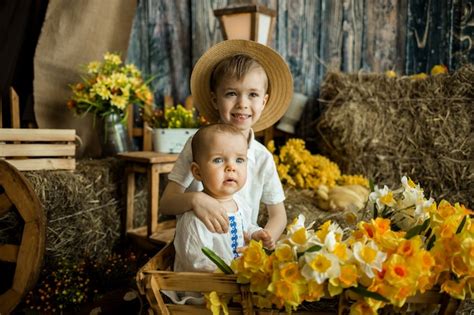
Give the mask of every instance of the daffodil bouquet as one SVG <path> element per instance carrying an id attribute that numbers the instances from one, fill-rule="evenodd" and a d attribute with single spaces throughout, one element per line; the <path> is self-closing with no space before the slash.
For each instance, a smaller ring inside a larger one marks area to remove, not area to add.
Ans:
<path id="1" fill-rule="evenodd" d="M 474 225 L 469 217 L 474 212 L 459 204 L 453 205 L 444 200 L 437 204 L 431 199 L 426 199 L 421 188 L 408 178 L 402 177 L 402 187 L 396 190 L 376 186 L 370 195 L 368 205 L 375 215 L 372 219 L 359 222 L 355 230 L 344 230 L 336 223 L 329 221 L 314 229 L 312 224 L 306 225 L 304 216 L 300 215 L 287 227 L 286 233 L 277 243 L 275 250 L 270 253 L 263 248 L 261 242 L 251 241 L 239 258 L 233 260 L 230 267 L 240 283 L 249 285 L 255 305 L 260 308 L 285 308 L 289 313 L 305 302 L 313 302 L 325 297 L 332 297 L 346 292 L 355 301 L 351 306 L 351 314 L 377 314 L 377 310 L 388 304 L 402 308 L 408 298 L 435 288 L 458 299 L 472 298 L 474 289 Z M 410 229 L 404 231 L 392 221 L 389 212 L 409 217 L 412 223 Z M 208 298 L 208 305 L 215 313 L 226 301 L 214 293 Z"/>
<path id="2" fill-rule="evenodd" d="M 128 105 L 133 104 L 143 107 L 145 105 L 152 105 L 153 101 L 153 95 L 148 86 L 148 82 L 144 81 L 140 71 L 132 64 L 123 64 L 120 55 L 114 53 L 106 52 L 102 61 L 96 61 L 90 62 L 87 66 L 86 73 L 82 78 L 82 82 L 71 85 L 72 94 L 71 98 L 67 103 L 67 107 L 79 115 L 83 115 L 89 113 L 103 117 L 115 113 L 124 118 L 127 112 L 126 110 Z"/>

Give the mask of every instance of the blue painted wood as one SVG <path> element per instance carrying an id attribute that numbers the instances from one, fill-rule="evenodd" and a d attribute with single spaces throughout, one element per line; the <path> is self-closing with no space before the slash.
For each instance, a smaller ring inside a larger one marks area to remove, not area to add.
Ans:
<path id="1" fill-rule="evenodd" d="M 472 46 L 473 36 L 473 0 L 366 0 L 362 1 L 346 0 L 262 0 L 256 2 L 277 10 L 277 22 L 271 46 L 279 52 L 288 63 L 293 74 L 295 91 L 307 94 L 312 98 L 304 119 L 311 120 L 320 111 L 316 101 L 319 87 L 329 68 L 349 72 L 395 70 L 401 74 L 428 71 L 434 64 L 445 63 L 453 70 L 463 61 L 473 62 L 474 58 Z M 222 0 L 201 1 L 197 0 L 141 0 L 137 10 L 127 59 L 137 64 L 145 74 L 156 75 L 153 85 L 157 104 L 161 107 L 163 95 L 171 95 L 181 103 L 189 94 L 189 80 L 193 64 L 209 47 L 222 40 L 219 23 L 212 11 L 236 3 L 248 3 L 252 1 Z"/>

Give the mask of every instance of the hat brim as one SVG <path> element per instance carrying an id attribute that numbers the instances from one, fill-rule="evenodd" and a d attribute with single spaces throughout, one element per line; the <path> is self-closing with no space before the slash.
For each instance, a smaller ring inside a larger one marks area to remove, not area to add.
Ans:
<path id="1" fill-rule="evenodd" d="M 285 113 L 290 103 L 293 93 L 293 81 L 291 73 L 284 59 L 275 51 L 267 46 L 248 40 L 226 40 L 215 45 L 203 54 L 194 67 L 191 77 L 191 91 L 193 98 L 193 102 L 199 113 L 205 117 L 209 122 L 217 122 L 219 119 L 219 112 L 212 106 L 210 83 L 211 74 L 218 63 L 227 57 L 238 54 L 248 55 L 258 61 L 265 71 L 268 78 L 268 90 L 269 98 L 260 118 L 252 127 L 253 131 L 258 131 L 268 128 L 277 122 Z"/>

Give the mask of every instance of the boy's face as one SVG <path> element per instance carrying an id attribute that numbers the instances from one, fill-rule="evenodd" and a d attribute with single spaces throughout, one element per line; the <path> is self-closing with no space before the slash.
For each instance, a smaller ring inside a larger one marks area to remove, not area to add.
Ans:
<path id="1" fill-rule="evenodd" d="M 252 126 L 258 121 L 265 106 L 269 96 L 266 92 L 267 81 L 267 77 L 263 69 L 259 67 L 256 67 L 251 70 L 239 80 L 232 78 L 224 78 L 217 84 L 215 93 L 212 94 L 213 105 L 218 109 L 221 122 L 231 124 L 237 127 L 247 136 Z"/>
<path id="2" fill-rule="evenodd" d="M 203 183 L 204 191 L 209 195 L 217 199 L 230 197 L 236 192 L 245 184 L 247 175 L 247 150 L 248 144 L 244 136 L 225 133 L 218 133 L 211 136 L 210 141 L 206 142 L 205 147 L 201 148 L 198 160 L 192 163 L 191 169 L 195 178 Z"/>

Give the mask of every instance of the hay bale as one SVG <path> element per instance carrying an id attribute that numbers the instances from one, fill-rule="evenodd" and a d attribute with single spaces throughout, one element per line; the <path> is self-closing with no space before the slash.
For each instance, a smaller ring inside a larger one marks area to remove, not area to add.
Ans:
<path id="1" fill-rule="evenodd" d="M 46 264 L 49 261 L 67 257 L 75 261 L 86 255 L 100 260 L 110 254 L 120 237 L 120 216 L 123 209 L 122 193 L 123 163 L 115 159 L 106 159 L 102 160 L 85 160 L 79 161 L 75 172 L 59 171 L 33 171 L 24 173 L 42 203 L 47 219 L 46 249 L 45 254 Z"/>
<path id="2" fill-rule="evenodd" d="M 402 175 L 410 176 L 415 182 L 419 182 L 426 192 L 438 201 L 444 198 L 451 202 L 460 202 L 473 207 L 474 189 L 473 155 L 474 145 L 473 125 L 474 121 L 474 65 L 465 65 L 454 73 L 429 77 L 423 80 L 413 80 L 407 77 L 389 78 L 382 74 L 346 74 L 335 72 L 328 73 L 321 88 L 321 101 L 324 107 L 324 112 L 317 122 L 317 131 L 321 153 L 327 156 L 339 165 L 342 172 L 348 174 L 361 173 L 374 180 L 375 183 L 386 184 L 390 187 L 398 186 Z"/>

